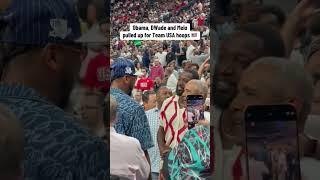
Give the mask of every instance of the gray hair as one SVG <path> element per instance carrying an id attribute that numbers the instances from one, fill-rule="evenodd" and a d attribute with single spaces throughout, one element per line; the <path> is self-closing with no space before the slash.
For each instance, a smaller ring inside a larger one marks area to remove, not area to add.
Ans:
<path id="1" fill-rule="evenodd" d="M 307 119 L 309 112 L 310 114 L 313 97 L 313 85 L 312 78 L 308 72 L 304 69 L 303 65 L 299 64 L 288 59 L 272 57 L 266 57 L 258 60 L 252 63 L 247 70 L 253 69 L 258 66 L 265 65 L 272 66 L 276 71 L 272 73 L 277 73 L 276 80 L 281 83 L 281 88 L 291 89 L 289 90 L 294 96 L 299 97 L 303 104 L 301 105 L 303 106 L 301 112 L 300 117 L 303 122 Z M 287 96 L 288 91 L 283 91 Z"/>
<path id="2" fill-rule="evenodd" d="M 116 100 L 114 96 L 110 95 L 110 124 L 114 124 L 116 119 L 117 111 L 117 109 L 118 105 Z"/>
<path id="3" fill-rule="evenodd" d="M 192 83 L 193 85 L 197 87 L 197 88 L 201 94 L 202 96 L 203 94 L 204 98 L 206 98 L 208 93 L 208 87 L 206 83 L 200 80 L 194 79 L 192 80 L 191 80 L 187 83 Z"/>

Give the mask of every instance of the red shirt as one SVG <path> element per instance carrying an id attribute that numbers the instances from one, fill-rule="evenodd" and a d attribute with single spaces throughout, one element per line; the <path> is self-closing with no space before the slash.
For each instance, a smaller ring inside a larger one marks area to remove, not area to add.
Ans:
<path id="1" fill-rule="evenodd" d="M 102 52 L 92 59 L 91 59 L 88 65 L 87 70 L 83 79 L 82 80 L 82 84 L 87 87 L 100 90 L 105 93 L 109 92 L 110 84 L 110 76 L 109 78 L 110 70 L 110 58 L 107 58 Z"/>
<path id="2" fill-rule="evenodd" d="M 161 79 L 161 81 L 164 77 L 164 70 L 162 66 L 152 66 L 150 71 L 150 75 L 149 77 L 153 80 L 155 80 L 156 77 L 160 77 Z"/>
<path id="3" fill-rule="evenodd" d="M 205 21 L 205 18 L 207 17 L 201 17 L 199 18 L 198 19 L 198 26 L 203 26 Z"/>
<path id="4" fill-rule="evenodd" d="M 152 79 L 148 78 L 142 78 L 138 80 L 135 88 L 143 92 L 144 91 L 148 91 L 153 89 L 154 87 L 154 83 Z"/>

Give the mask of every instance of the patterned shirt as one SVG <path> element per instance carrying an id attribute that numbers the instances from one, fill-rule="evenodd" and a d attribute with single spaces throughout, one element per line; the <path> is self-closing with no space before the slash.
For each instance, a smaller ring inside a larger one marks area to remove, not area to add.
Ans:
<path id="1" fill-rule="evenodd" d="M 116 132 L 122 134 L 138 139 L 140 143 L 143 150 L 146 150 L 154 146 L 153 143 L 149 125 L 148 120 L 144 111 L 143 107 L 136 102 L 131 97 L 120 90 L 115 88 L 111 88 L 111 95 L 116 99 L 118 104 L 117 113 L 117 121 L 115 125 Z"/>
<path id="2" fill-rule="evenodd" d="M 24 150 L 26 155 L 24 163 L 25 180 L 82 180 L 105 180 L 109 171 L 107 152 L 107 145 L 100 139 L 92 136 L 77 123 L 74 117 L 66 114 L 63 110 L 47 101 L 45 98 L 39 96 L 33 89 L 24 87 L 19 85 L 12 85 L 0 84 L 0 102 L 8 107 L 17 117 L 24 129 L 26 145 Z"/>
<path id="3" fill-rule="evenodd" d="M 173 96 L 165 100 L 160 111 L 160 125 L 163 129 L 164 127 L 165 137 L 165 143 L 172 148 L 176 147 L 176 146 L 181 140 L 188 129 L 186 112 L 185 108 L 180 109 L 178 101 L 179 100 L 179 96 Z"/>
<path id="4" fill-rule="evenodd" d="M 176 180 L 193 179 L 198 180 L 205 179 L 200 173 L 210 168 L 210 129 L 206 127 L 202 126 L 197 126 L 189 130 L 185 135 L 179 145 L 170 152 L 168 160 L 168 164 L 170 176 L 171 180 Z"/>
<path id="5" fill-rule="evenodd" d="M 151 165 L 151 171 L 157 173 L 159 173 L 160 167 L 160 153 L 157 142 L 157 135 L 159 127 L 160 121 L 159 117 L 160 115 L 160 111 L 157 109 L 159 108 L 156 108 L 146 111 L 146 115 L 148 119 L 150 127 L 153 140 L 155 144 L 155 146 L 154 147 L 149 149 L 148 152 L 150 157 Z"/>

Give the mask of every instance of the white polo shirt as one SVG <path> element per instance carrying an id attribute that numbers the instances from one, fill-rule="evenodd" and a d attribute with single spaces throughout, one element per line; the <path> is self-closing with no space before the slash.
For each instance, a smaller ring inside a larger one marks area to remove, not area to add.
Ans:
<path id="1" fill-rule="evenodd" d="M 117 133 L 112 126 L 110 129 L 110 166 L 111 164 L 110 171 L 111 175 L 116 175 L 122 178 L 126 178 L 134 180 L 147 180 L 149 176 L 150 172 L 150 166 L 147 160 L 139 142 L 137 139 Z"/>

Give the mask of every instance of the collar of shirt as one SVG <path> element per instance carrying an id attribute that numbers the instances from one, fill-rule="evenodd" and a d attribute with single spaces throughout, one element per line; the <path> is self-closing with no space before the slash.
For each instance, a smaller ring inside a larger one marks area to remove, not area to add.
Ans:
<path id="1" fill-rule="evenodd" d="M 110 127 L 110 133 L 116 133 L 116 131 L 114 127 L 112 127 L 114 126 Z"/>
<path id="2" fill-rule="evenodd" d="M 156 107 L 147 111 L 145 112 L 159 112 L 160 110 Z"/>
<path id="3" fill-rule="evenodd" d="M 20 84 L 11 84 L 1 83 L 0 88 L 0 98 L 3 97 L 11 97 L 23 99 L 27 99 L 37 101 L 43 102 L 44 103 L 51 104 L 48 99 L 39 95 L 34 89 L 24 86 Z"/>
<path id="4" fill-rule="evenodd" d="M 111 88 L 110 92 L 117 93 L 121 94 L 128 97 L 128 98 L 132 98 L 130 96 L 121 90 L 117 88 Z"/>

